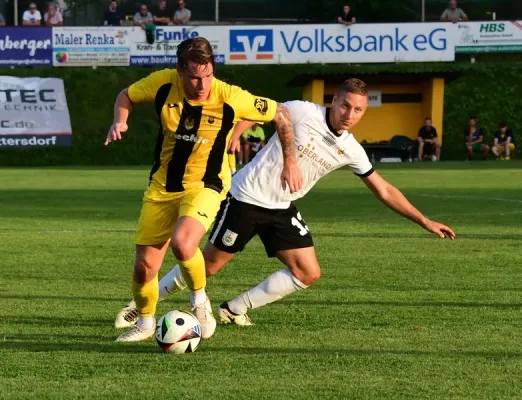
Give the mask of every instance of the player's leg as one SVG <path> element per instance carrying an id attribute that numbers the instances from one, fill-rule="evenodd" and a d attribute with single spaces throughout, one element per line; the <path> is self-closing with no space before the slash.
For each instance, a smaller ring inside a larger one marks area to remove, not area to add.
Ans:
<path id="1" fill-rule="evenodd" d="M 251 143 L 248 139 L 246 139 L 242 147 L 242 149 L 243 163 L 246 164 L 250 161 L 251 147 L 252 144 Z"/>
<path id="2" fill-rule="evenodd" d="M 466 145 L 466 149 L 467 155 L 468 160 L 472 160 L 473 159 L 474 149 L 475 145 L 470 142 L 466 142 L 465 147 Z"/>
<path id="3" fill-rule="evenodd" d="M 506 143 L 505 146 L 505 160 L 510 160 L 510 155 L 513 150 L 514 152 L 515 146 L 513 143 Z"/>
<path id="4" fill-rule="evenodd" d="M 502 148 L 501 146 L 497 144 L 498 145 L 493 145 L 492 150 L 493 153 L 497 158 L 498 159 L 502 150 Z"/>
<path id="5" fill-rule="evenodd" d="M 277 301 L 298 290 L 305 289 L 320 277 L 320 268 L 315 255 L 312 237 L 307 226 L 296 207 L 292 205 L 288 210 L 268 210 L 265 223 L 261 225 L 259 235 L 265 247 L 268 257 L 277 256 L 287 268 L 275 272 L 260 284 L 232 300 L 222 304 L 219 308 L 227 308 L 236 318 L 246 315 L 247 311 Z"/>
<path id="6" fill-rule="evenodd" d="M 141 212 L 136 235 L 136 256 L 132 284 L 133 299 L 138 316 L 137 324 L 128 331 L 120 336 L 116 341 L 135 341 L 144 340 L 154 335 L 155 321 L 154 316 L 158 299 L 158 272 L 161 267 L 168 245 L 168 241 L 177 217 L 177 206 L 175 202 L 160 202 L 151 200 L 151 188 L 146 193 Z M 126 321 L 130 326 L 134 321 L 121 320 L 122 316 L 120 311 L 115 322 L 115 327 L 123 327 Z"/>

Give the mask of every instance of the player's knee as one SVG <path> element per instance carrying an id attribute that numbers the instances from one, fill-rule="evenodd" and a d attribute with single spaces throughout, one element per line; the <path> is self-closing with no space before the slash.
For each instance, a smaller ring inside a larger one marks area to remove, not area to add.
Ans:
<path id="1" fill-rule="evenodd" d="M 295 278 L 299 280 L 303 285 L 309 286 L 313 284 L 319 280 L 321 275 L 321 271 L 319 265 L 315 264 L 316 265 L 302 265 L 298 268 L 293 270 L 292 272 Z"/>
<path id="2" fill-rule="evenodd" d="M 179 260 L 184 261 L 191 259 L 195 255 L 196 249 L 191 243 L 182 240 L 178 237 L 174 236 L 171 241 L 170 245 L 176 258 Z"/>
<path id="3" fill-rule="evenodd" d="M 138 257 L 135 262 L 134 267 L 134 272 L 133 277 L 134 281 L 140 283 L 144 283 L 149 281 L 153 279 L 157 274 L 160 267 L 156 265 L 152 262 L 143 257 Z"/>

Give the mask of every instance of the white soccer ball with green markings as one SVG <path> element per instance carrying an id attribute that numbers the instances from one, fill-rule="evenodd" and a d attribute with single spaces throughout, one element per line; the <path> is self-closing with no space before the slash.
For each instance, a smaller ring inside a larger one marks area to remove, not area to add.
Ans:
<path id="1" fill-rule="evenodd" d="M 195 316 L 188 312 L 177 310 L 169 312 L 159 319 L 156 329 L 155 336 L 157 343 L 163 352 L 169 352 L 177 354 L 190 353 L 195 351 L 199 346 L 201 339 L 201 328 L 199 323 Z"/>

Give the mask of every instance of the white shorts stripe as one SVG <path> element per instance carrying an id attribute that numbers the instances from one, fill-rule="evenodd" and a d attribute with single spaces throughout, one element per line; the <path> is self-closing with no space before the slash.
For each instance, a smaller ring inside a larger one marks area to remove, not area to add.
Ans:
<path id="1" fill-rule="evenodd" d="M 227 197 L 226 201 L 227 201 L 222 217 L 219 222 L 210 240 L 210 243 L 214 244 L 214 242 L 218 235 L 222 227 L 224 221 L 226 217 L 227 213 L 230 203 L 230 197 Z"/>

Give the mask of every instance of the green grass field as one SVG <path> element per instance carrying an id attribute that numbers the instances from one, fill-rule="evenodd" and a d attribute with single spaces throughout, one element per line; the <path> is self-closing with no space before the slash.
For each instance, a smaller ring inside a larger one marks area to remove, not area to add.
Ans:
<path id="1" fill-rule="evenodd" d="M 193 354 L 178 356 L 160 353 L 154 341 L 125 345 L 113 342 L 120 332 L 112 327 L 114 315 L 129 300 L 135 226 L 148 176 L 147 168 L 97 169 L 2 169 L 0 173 L 0 398 L 249 399 L 376 398 L 520 399 L 522 395 L 522 162 L 435 163 L 376 166 L 383 176 L 402 190 L 417 207 L 430 217 L 450 225 L 458 233 L 456 241 L 438 239 L 384 207 L 351 172 L 342 170 L 327 177 L 298 205 L 313 234 L 324 275 L 314 287 L 250 313 L 256 325 L 250 328 L 222 327 Z M 265 257 L 261 243 L 256 238 L 223 272 L 209 281 L 208 292 L 215 306 L 256 284 L 281 266 Z M 159 314 L 188 306 L 188 292 L 159 304 Z M 170 253 L 162 273 L 175 262 Z"/>

